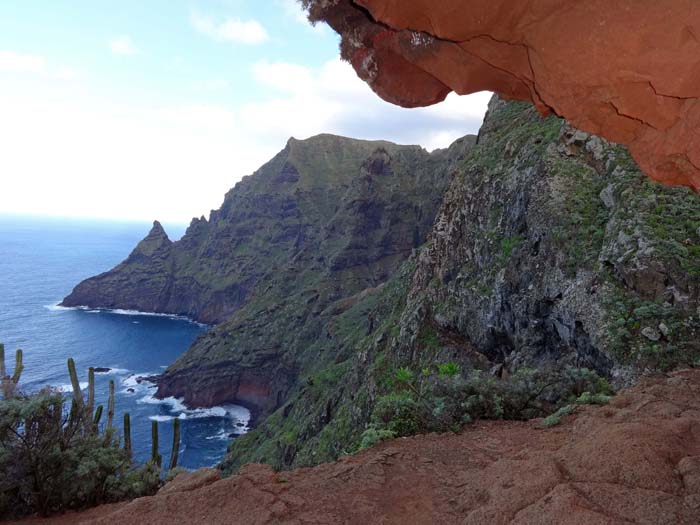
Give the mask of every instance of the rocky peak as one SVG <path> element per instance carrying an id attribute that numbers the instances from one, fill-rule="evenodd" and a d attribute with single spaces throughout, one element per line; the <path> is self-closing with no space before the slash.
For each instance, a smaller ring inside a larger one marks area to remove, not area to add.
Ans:
<path id="1" fill-rule="evenodd" d="M 166 232 L 161 223 L 157 220 L 153 221 L 153 225 L 146 238 L 149 239 L 156 239 L 169 240 L 168 236 Z"/>
<path id="2" fill-rule="evenodd" d="M 169 238 L 165 230 L 159 221 L 155 220 L 151 229 L 147 235 L 137 246 L 132 254 L 151 257 L 159 253 L 162 255 L 167 255 L 163 252 L 168 252 L 172 242 Z"/>

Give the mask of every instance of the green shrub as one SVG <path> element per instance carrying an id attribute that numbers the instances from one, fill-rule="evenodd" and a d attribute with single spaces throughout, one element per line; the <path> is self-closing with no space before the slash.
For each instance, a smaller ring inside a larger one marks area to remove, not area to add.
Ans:
<path id="1" fill-rule="evenodd" d="M 0 516 L 15 517 L 38 512 L 42 515 L 152 494 L 161 486 L 160 467 L 150 463 L 133 469 L 129 450 L 122 448 L 116 430 L 112 426 L 112 413 L 108 412 L 107 425 L 102 433 L 98 427 L 99 416 L 93 416 L 92 409 L 94 399 L 90 387 L 87 404 L 78 394 L 67 404 L 69 398 L 54 389 L 46 388 L 30 395 L 22 394 L 14 380 L 12 389 L 3 388 L 3 397 L 0 401 Z M 75 372 L 73 362 L 69 359 L 69 370 Z M 94 373 L 90 372 L 90 382 L 94 381 Z M 102 409 L 99 405 L 96 414 L 100 414 Z"/>
<path id="2" fill-rule="evenodd" d="M 562 407 L 554 413 L 544 418 L 541 424 L 541 428 L 549 428 L 557 425 L 561 422 L 561 418 L 567 416 L 571 414 L 575 411 L 575 405 L 567 405 Z"/>
<path id="3" fill-rule="evenodd" d="M 591 392 L 585 391 L 576 399 L 576 403 L 580 405 L 604 405 L 610 402 L 611 396 L 606 395 L 602 393 L 591 394 Z"/>
<path id="4" fill-rule="evenodd" d="M 393 393 L 379 398 L 373 412 L 373 420 L 379 429 L 390 431 L 397 436 L 406 436 L 418 433 L 423 427 L 421 420 L 422 416 L 419 404 L 407 393 L 401 392 L 399 393 Z"/>
<path id="5" fill-rule="evenodd" d="M 452 362 L 438 364 L 438 372 L 441 377 L 449 377 L 456 376 L 460 371 L 459 367 L 456 363 Z"/>
<path id="6" fill-rule="evenodd" d="M 387 430 L 378 429 L 374 427 L 371 427 L 364 431 L 361 437 L 360 450 L 362 450 L 373 446 L 385 440 L 394 438 L 397 436 L 394 432 Z"/>
<path id="7" fill-rule="evenodd" d="M 408 368 L 400 368 L 396 371 L 395 378 L 396 383 L 400 385 L 408 385 L 412 383 L 414 376 L 412 371 Z"/>
<path id="8" fill-rule="evenodd" d="M 396 374 L 396 390 L 379 397 L 372 412 L 373 432 L 368 434 L 368 442 L 376 436 L 374 432 L 386 431 L 393 436 L 405 436 L 418 433 L 455 431 L 465 424 L 477 419 L 495 419 L 522 420 L 547 416 L 542 425 L 551 426 L 557 424 L 562 416 L 570 414 L 576 405 L 584 402 L 602 404 L 609 401 L 612 390 L 609 383 L 589 369 L 541 370 L 522 368 L 505 380 L 498 379 L 476 370 L 465 378 L 460 375 L 456 363 L 446 363 L 438 366 L 436 375 L 415 375 L 409 368 L 400 368 Z"/>

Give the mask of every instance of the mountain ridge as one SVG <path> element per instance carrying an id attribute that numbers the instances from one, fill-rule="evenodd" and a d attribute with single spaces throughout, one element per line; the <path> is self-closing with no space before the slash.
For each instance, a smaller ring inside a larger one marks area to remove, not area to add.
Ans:
<path id="1" fill-rule="evenodd" d="M 171 243 L 158 221 L 125 261 L 110 271 L 82 282 L 62 303 L 66 306 L 120 308 L 176 314 L 214 325 L 227 322 L 227 328 L 214 328 L 197 341 L 202 349 L 214 344 L 197 366 L 200 371 L 212 364 L 206 373 L 191 374 L 167 373 L 159 380 L 159 395 L 183 397 L 189 405 L 206 406 L 235 401 L 257 412 L 273 409 L 283 401 L 309 358 L 301 358 L 299 364 L 281 334 L 298 332 L 305 346 L 324 334 L 326 323 L 333 318 L 334 304 L 381 285 L 427 236 L 445 189 L 460 158 L 475 143 L 475 136 L 459 139 L 449 148 L 431 153 L 418 146 L 403 146 L 384 141 L 366 141 L 325 134 L 301 141 L 291 138 L 284 149 L 254 174 L 243 179 L 227 193 L 223 205 L 206 219 L 193 219 L 182 239 Z M 261 315 L 280 332 L 271 336 L 258 326 Z M 248 330 L 235 337 L 244 324 Z M 239 346 L 246 354 L 231 351 Z"/>

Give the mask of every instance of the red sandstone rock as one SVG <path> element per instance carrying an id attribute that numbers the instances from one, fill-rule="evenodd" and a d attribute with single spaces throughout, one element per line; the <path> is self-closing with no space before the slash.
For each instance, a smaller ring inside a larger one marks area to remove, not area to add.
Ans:
<path id="1" fill-rule="evenodd" d="M 390 441 L 337 462 L 278 474 L 265 465 L 246 465 L 239 475 L 185 491 L 164 490 L 156 496 L 131 502 L 29 523 L 76 524 L 84 523 L 115 524 L 254 524 L 275 523 L 422 524 L 545 523 L 580 524 L 647 523 L 692 524 L 700 523 L 700 370 L 679 372 L 662 378 L 644 380 L 640 385 L 616 397 L 608 407 L 585 407 L 556 427 L 541 430 L 537 422 L 480 422 L 467 426 L 461 434 L 427 435 Z"/>
<path id="2" fill-rule="evenodd" d="M 576 127 L 626 145 L 649 177 L 667 184 L 700 188 L 700 6 L 697 0 L 444 0 L 321 0 L 311 3 L 311 19 L 325 20 L 343 36 L 342 52 L 362 78 L 385 100 L 407 107 L 431 105 L 443 99 L 450 91 L 466 94 L 482 90 L 493 90 L 506 98 L 532 101 L 544 115 L 550 111 L 571 121 Z"/>

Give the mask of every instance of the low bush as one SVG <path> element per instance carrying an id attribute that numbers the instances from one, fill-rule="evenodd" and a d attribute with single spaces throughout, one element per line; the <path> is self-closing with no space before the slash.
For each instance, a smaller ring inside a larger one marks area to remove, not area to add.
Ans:
<path id="1" fill-rule="evenodd" d="M 134 469 L 128 452 L 122 448 L 114 432 L 110 429 L 103 434 L 92 434 L 79 431 L 68 423 L 68 416 L 63 409 L 65 400 L 62 393 L 50 390 L 44 390 L 36 394 L 0 401 L 0 511 L 0 515 L 17 516 L 38 512 L 44 515 L 68 509 L 78 509 L 103 503 L 128 499 L 154 493 L 160 485 L 160 468 L 150 463 Z"/>
<path id="2" fill-rule="evenodd" d="M 437 374 L 425 369 L 418 375 L 407 368 L 399 368 L 392 383 L 393 390 L 378 398 L 373 411 L 370 429 L 363 436 L 363 445 L 374 441 L 380 432 L 384 432 L 382 439 L 395 436 L 406 436 L 419 433 L 453 431 L 459 430 L 465 423 L 480 419 L 496 419 L 523 420 L 550 415 L 545 426 L 557 424 L 562 416 L 572 412 L 576 404 L 590 403 L 603 404 L 609 400 L 612 389 L 607 381 L 589 369 L 539 370 L 522 368 L 506 379 L 498 379 L 477 370 L 463 378 L 455 364 L 448 363 L 436 366 Z"/>
<path id="3" fill-rule="evenodd" d="M 46 388 L 31 394 L 23 394 L 18 386 L 22 368 L 22 352 L 17 352 L 15 374 L 11 377 L 5 374 L 4 347 L 0 345 L 0 379 L 3 395 L 0 401 L 0 517 L 16 517 L 36 513 L 45 515 L 70 509 L 76 509 L 153 494 L 161 485 L 161 466 L 151 460 L 143 466 L 133 466 L 131 458 L 130 439 L 125 440 L 125 447 L 121 447 L 117 431 L 112 425 L 114 412 L 113 384 L 111 385 L 106 424 L 100 427 L 103 406 L 94 409 L 94 371 L 90 370 L 88 400 L 84 399 L 80 390 L 71 398 L 52 388 Z M 79 385 L 73 361 L 68 360 L 72 383 Z"/>
<path id="4" fill-rule="evenodd" d="M 388 430 L 381 430 L 374 427 L 371 427 L 364 431 L 361 437 L 360 449 L 362 450 L 373 446 L 385 440 L 389 439 L 393 439 L 397 435 L 393 432 Z"/>

